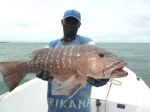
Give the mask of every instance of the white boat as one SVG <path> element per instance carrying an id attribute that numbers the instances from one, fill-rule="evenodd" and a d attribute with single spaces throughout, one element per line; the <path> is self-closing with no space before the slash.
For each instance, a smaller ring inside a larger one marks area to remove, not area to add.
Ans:
<path id="1" fill-rule="evenodd" d="M 133 72 L 127 68 L 125 68 L 128 72 L 129 73 L 127 77 L 121 78 L 112 79 L 105 85 L 101 87 L 92 87 L 92 92 L 91 96 L 92 102 L 92 112 L 150 112 L 150 90 L 149 88 L 141 78 L 140 78 Z M 47 93 L 47 82 L 36 78 L 33 79 L 17 87 L 16 89 L 9 93 L 4 96 L 6 97 L 2 98 L 2 97 L 5 95 L 1 95 L 2 100 L 0 102 L 0 112 L 47 112 L 47 97 L 46 99 Z"/>

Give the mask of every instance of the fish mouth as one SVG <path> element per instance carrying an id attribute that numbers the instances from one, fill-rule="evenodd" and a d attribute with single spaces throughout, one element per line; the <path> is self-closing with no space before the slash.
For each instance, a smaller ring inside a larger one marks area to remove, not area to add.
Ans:
<path id="1" fill-rule="evenodd" d="M 108 68 L 105 73 L 105 70 L 104 73 L 107 74 L 109 74 L 110 79 L 111 78 L 117 78 L 124 77 L 128 75 L 128 71 L 127 73 L 123 68 L 128 65 L 126 64 L 128 63 L 122 62 L 117 62 L 113 64 L 112 63 L 111 67 L 108 67 Z M 107 76 L 108 76 L 108 75 L 107 75 Z"/>

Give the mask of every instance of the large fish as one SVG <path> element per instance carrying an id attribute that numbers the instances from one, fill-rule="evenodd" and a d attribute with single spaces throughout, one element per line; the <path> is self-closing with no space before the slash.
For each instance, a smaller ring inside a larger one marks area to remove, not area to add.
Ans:
<path id="1" fill-rule="evenodd" d="M 116 78 L 123 77 L 127 76 L 127 72 L 122 69 L 127 65 L 127 64 L 121 60 L 115 55 L 105 50 L 92 45 L 65 45 L 65 46 L 57 48 L 46 48 L 38 50 L 32 53 L 33 56 L 31 60 L 27 61 L 2 62 L 0 62 L 0 71 L 3 76 L 4 80 L 10 91 L 12 91 L 26 75 L 26 74 L 31 73 L 36 73 L 41 70 L 41 71 L 46 72 L 49 74 L 49 78 L 61 83 L 63 86 L 61 87 L 66 89 L 64 90 L 67 91 L 71 94 L 72 94 L 84 85 L 89 81 L 95 79 L 99 79 Z M 55 85 L 53 88 L 55 89 Z M 70 86 L 65 86 L 68 85 Z"/>

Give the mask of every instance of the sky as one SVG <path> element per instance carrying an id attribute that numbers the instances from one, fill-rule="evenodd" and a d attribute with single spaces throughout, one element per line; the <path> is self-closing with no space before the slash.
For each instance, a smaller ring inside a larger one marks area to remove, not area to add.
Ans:
<path id="1" fill-rule="evenodd" d="M 55 39 L 63 37 L 63 32 L 61 24 L 61 20 L 65 11 L 69 9 L 73 9 L 78 10 L 81 14 L 81 26 L 79 29 L 78 34 L 84 36 L 92 38 L 96 42 L 125 42 L 129 43 L 133 42 L 137 43 L 138 42 L 150 43 L 150 0 L 0 0 L 0 42 L 4 41 L 13 42 L 48 42 Z"/>

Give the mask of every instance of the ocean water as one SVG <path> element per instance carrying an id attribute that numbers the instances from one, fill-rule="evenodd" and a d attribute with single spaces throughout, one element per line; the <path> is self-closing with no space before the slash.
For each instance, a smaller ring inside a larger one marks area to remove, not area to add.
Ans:
<path id="1" fill-rule="evenodd" d="M 128 65 L 127 67 L 132 70 L 145 81 L 148 86 L 150 87 L 150 43 L 97 43 L 96 45 L 109 51 L 112 52 L 124 60 L 128 63 Z M 25 60 L 31 57 L 32 56 L 31 54 L 34 50 L 42 48 L 47 44 L 45 43 L 0 43 L 0 62 L 8 61 Z M 0 94 L 2 94 L 6 92 L 8 90 L 4 82 L 1 73 L 0 76 Z M 36 76 L 34 75 L 30 75 L 26 77 L 25 77 L 21 84 L 25 82 L 30 80 Z"/>

